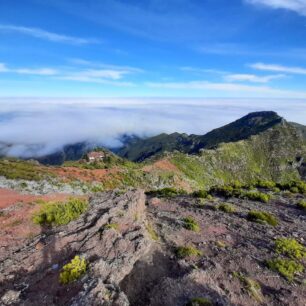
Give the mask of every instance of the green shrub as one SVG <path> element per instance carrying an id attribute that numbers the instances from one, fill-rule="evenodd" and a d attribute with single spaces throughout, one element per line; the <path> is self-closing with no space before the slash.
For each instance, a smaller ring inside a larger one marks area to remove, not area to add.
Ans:
<path id="1" fill-rule="evenodd" d="M 224 203 L 223 203 L 219 205 L 218 206 L 217 208 L 222 211 L 228 213 L 234 213 L 236 211 L 234 207 L 232 205 Z"/>
<path id="2" fill-rule="evenodd" d="M 267 212 L 261 211 L 250 211 L 247 216 L 247 219 L 254 222 L 261 223 L 265 223 L 269 224 L 273 226 L 276 226 L 278 223 L 277 219 L 272 215 Z"/>
<path id="3" fill-rule="evenodd" d="M 297 203 L 297 207 L 301 209 L 306 210 L 306 200 L 301 200 Z"/>
<path id="4" fill-rule="evenodd" d="M 208 196 L 208 192 L 205 190 L 200 190 L 193 192 L 193 193 L 192 195 L 197 198 L 207 198 Z"/>
<path id="5" fill-rule="evenodd" d="M 270 199 L 270 195 L 263 193 L 255 191 L 248 191 L 250 192 L 245 192 L 243 195 L 243 197 L 249 199 L 249 200 L 260 201 L 264 203 L 267 203 Z"/>
<path id="6" fill-rule="evenodd" d="M 301 259 L 305 257 L 306 257 L 306 249 L 304 246 L 294 239 L 286 238 L 280 238 L 276 240 L 275 245 L 275 249 L 278 254 L 280 254 L 288 256 L 293 259 Z"/>
<path id="7" fill-rule="evenodd" d="M 181 246 L 176 249 L 176 254 L 179 258 L 183 258 L 191 256 L 201 256 L 202 254 L 202 252 L 196 248 L 192 246 L 188 246 L 184 247 Z"/>
<path id="8" fill-rule="evenodd" d="M 294 279 L 295 274 L 299 273 L 304 271 L 304 267 L 301 264 L 289 259 L 275 258 L 276 259 L 268 260 L 267 262 L 267 266 L 272 270 L 279 273 L 280 274 L 288 280 L 291 281 Z"/>
<path id="9" fill-rule="evenodd" d="M 306 194 L 306 182 L 302 181 L 293 181 L 289 182 L 283 183 L 278 183 L 277 186 L 279 188 L 282 190 L 288 190 L 294 193 L 299 193 Z"/>
<path id="10" fill-rule="evenodd" d="M 222 196 L 228 198 L 233 197 L 237 197 L 241 196 L 242 192 L 243 191 L 239 188 L 235 188 L 231 186 L 227 185 L 225 186 L 217 186 L 213 187 L 210 189 L 210 193 L 217 194 L 215 195 Z"/>
<path id="11" fill-rule="evenodd" d="M 78 256 L 75 256 L 68 264 L 64 265 L 60 273 L 59 278 L 59 282 L 62 284 L 68 284 L 77 280 L 84 274 L 86 273 L 87 265 L 87 263 L 85 259 Z"/>
<path id="12" fill-rule="evenodd" d="M 211 300 L 207 298 L 197 297 L 196 298 L 192 298 L 186 305 L 187 306 L 212 306 L 214 305 Z"/>
<path id="13" fill-rule="evenodd" d="M 290 190 L 290 192 L 295 193 L 299 193 L 299 189 L 296 187 L 291 187 Z"/>
<path id="14" fill-rule="evenodd" d="M 193 231 L 198 232 L 200 231 L 200 227 L 198 223 L 194 220 L 192 216 L 189 216 L 183 219 L 184 224 L 183 226 L 187 229 Z"/>
<path id="15" fill-rule="evenodd" d="M 276 187 L 276 183 L 272 181 L 266 180 L 258 180 L 255 184 L 255 186 L 259 188 L 272 189 L 275 187 Z"/>
<path id="16" fill-rule="evenodd" d="M 187 192 L 183 190 L 178 190 L 174 188 L 167 187 L 162 189 L 146 192 L 147 195 L 163 197 L 173 197 L 181 195 L 187 195 Z"/>
<path id="17" fill-rule="evenodd" d="M 34 223 L 41 225 L 46 224 L 53 225 L 60 225 L 67 224 L 73 220 L 77 219 L 80 215 L 88 209 L 88 201 L 84 199 L 71 198 L 66 202 L 49 202 L 41 205 L 43 205 L 39 212 L 34 214 L 33 219 Z"/>

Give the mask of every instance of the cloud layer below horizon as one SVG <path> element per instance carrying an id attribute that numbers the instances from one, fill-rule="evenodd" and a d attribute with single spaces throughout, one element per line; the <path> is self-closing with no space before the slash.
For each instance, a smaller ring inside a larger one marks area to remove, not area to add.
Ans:
<path id="1" fill-rule="evenodd" d="M 273 100 L 265 101 L 261 100 L 229 99 L 94 99 L 32 99 L 0 99 L 0 153 L 18 157 L 29 157 L 46 155 L 61 149 L 64 145 L 85 142 L 96 143 L 106 147 L 118 147 L 122 145 L 120 140 L 123 135 L 136 135 L 142 137 L 152 136 L 161 133 L 183 132 L 187 133 L 202 134 L 235 120 L 253 111 L 266 110 L 273 110 L 284 116 L 287 120 L 305 124 L 306 112 L 306 105 L 304 100 Z"/>

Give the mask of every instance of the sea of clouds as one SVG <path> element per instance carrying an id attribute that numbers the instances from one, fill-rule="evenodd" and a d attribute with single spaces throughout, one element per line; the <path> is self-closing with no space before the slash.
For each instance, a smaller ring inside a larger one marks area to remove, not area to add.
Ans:
<path id="1" fill-rule="evenodd" d="M 135 135 L 141 137 L 147 137 L 162 133 L 184 132 L 190 134 L 203 134 L 213 129 L 233 121 L 253 111 L 272 110 L 277 112 L 289 121 L 294 121 L 306 125 L 306 100 L 270 100 L 238 99 L 159 99 L 155 98 L 115 99 L 79 99 L 17 98 L 0 98 L 0 154 L 19 157 L 37 157 L 56 152 L 65 145 L 81 142 L 96 143 L 109 148 L 114 148 L 122 146 L 121 135 Z"/>

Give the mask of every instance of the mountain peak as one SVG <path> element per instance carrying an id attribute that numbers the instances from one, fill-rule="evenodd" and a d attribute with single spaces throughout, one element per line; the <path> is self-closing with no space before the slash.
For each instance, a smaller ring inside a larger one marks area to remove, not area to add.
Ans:
<path id="1" fill-rule="evenodd" d="M 215 129 L 204 135 L 190 135 L 175 133 L 169 134 L 161 134 L 150 138 L 138 140 L 137 142 L 133 143 L 133 146 L 126 146 L 119 150 L 118 149 L 118 154 L 123 157 L 136 161 L 142 161 L 147 158 L 164 152 L 177 150 L 186 153 L 197 153 L 202 149 L 210 149 L 215 147 L 222 142 L 233 142 L 249 138 L 250 136 L 258 134 L 284 121 L 285 120 L 275 112 L 271 111 L 260 111 L 250 113 L 243 117 L 218 129 Z"/>

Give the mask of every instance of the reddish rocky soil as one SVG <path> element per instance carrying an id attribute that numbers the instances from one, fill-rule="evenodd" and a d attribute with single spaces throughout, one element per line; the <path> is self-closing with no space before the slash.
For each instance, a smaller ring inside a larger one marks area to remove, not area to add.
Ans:
<path id="1" fill-rule="evenodd" d="M 116 168 L 106 169 L 95 169 L 91 170 L 87 169 L 82 169 L 75 167 L 59 167 L 55 168 L 50 168 L 49 171 L 50 172 L 54 174 L 66 182 L 77 180 L 79 180 L 87 182 L 93 182 L 102 181 L 106 180 L 109 175 L 115 175 L 120 171 Z"/>
<path id="2" fill-rule="evenodd" d="M 170 171 L 177 172 L 179 171 L 176 166 L 167 159 L 162 159 L 157 161 L 151 165 L 150 165 L 143 167 L 143 170 L 147 172 L 149 172 L 155 169 L 160 170 Z"/>
<path id="3" fill-rule="evenodd" d="M 22 194 L 10 189 L 0 189 L 0 251 L 9 246 L 15 246 L 21 245 L 28 239 L 40 233 L 41 228 L 32 222 L 32 217 L 35 211 L 39 210 L 40 206 L 38 202 L 42 200 L 45 201 L 64 201 L 72 195 L 64 194 L 60 194 L 36 195 Z"/>

